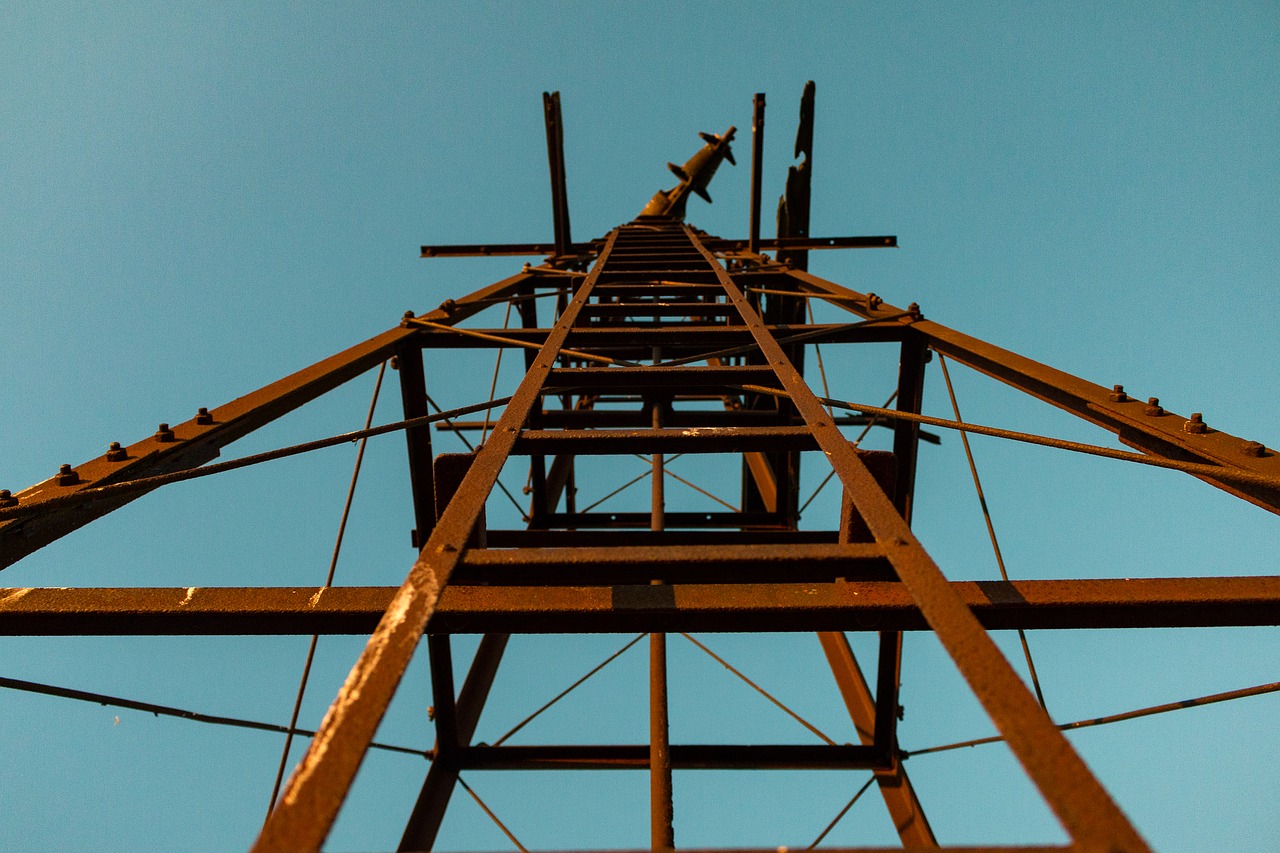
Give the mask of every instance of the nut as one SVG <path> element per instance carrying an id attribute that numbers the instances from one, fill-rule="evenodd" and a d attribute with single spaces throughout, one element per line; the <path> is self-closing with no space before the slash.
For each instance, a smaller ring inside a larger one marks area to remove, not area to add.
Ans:
<path id="1" fill-rule="evenodd" d="M 1148 398 L 1148 403 L 1145 412 L 1148 416 L 1161 416 L 1165 413 L 1163 409 L 1159 404 L 1159 399 L 1155 397 Z"/>
<path id="2" fill-rule="evenodd" d="M 1266 453 L 1265 445 L 1260 442 L 1254 441 L 1249 441 L 1242 445 L 1241 450 L 1244 455 L 1252 457 L 1263 457 Z"/>
<path id="3" fill-rule="evenodd" d="M 73 469 L 71 465 L 63 463 L 60 467 L 57 477 L 58 485 L 63 486 L 68 486 L 78 484 L 80 480 L 78 473 Z"/>
<path id="4" fill-rule="evenodd" d="M 114 462 L 124 461 L 127 457 L 127 451 L 123 448 L 119 442 L 111 442 L 106 457 L 107 461 Z"/>
<path id="5" fill-rule="evenodd" d="M 160 423 L 154 437 L 159 442 L 171 442 L 175 441 L 175 436 L 173 431 L 167 423 Z"/>
<path id="6" fill-rule="evenodd" d="M 1113 386 L 1113 390 L 1110 396 L 1110 400 L 1113 402 L 1126 402 L 1131 400 L 1125 392 L 1123 385 L 1118 384 Z"/>
<path id="7" fill-rule="evenodd" d="M 212 425 L 214 421 L 213 417 L 206 407 L 200 407 L 197 412 L 196 419 L 196 423 L 200 425 Z"/>
<path id="8" fill-rule="evenodd" d="M 1207 430 L 1207 426 L 1203 421 L 1202 413 L 1195 412 L 1191 415 L 1189 420 L 1184 423 L 1183 428 L 1185 432 L 1192 434 L 1204 434 Z"/>
<path id="9" fill-rule="evenodd" d="M 19 502 L 18 498 L 14 497 L 8 489 L 0 489 L 0 508 L 3 508 L 17 506 Z"/>

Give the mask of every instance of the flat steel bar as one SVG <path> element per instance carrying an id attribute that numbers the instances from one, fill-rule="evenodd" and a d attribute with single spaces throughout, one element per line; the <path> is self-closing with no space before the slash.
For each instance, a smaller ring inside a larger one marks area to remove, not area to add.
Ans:
<path id="1" fill-rule="evenodd" d="M 1280 480 L 1280 452 L 1208 426 L 1195 426 L 1193 421 L 1162 409 L 1148 413 L 1149 405 L 1115 388 L 1109 389 L 928 320 L 907 320 L 913 331 L 925 337 L 930 347 L 961 363 L 1115 433 L 1121 442 L 1151 455 L 1209 464 Z M 804 272 L 790 270 L 785 273 L 810 292 L 839 296 L 833 303 L 867 319 L 901 312 L 901 309 Z M 1273 488 L 1215 479 L 1210 475 L 1197 475 L 1201 480 L 1280 515 L 1280 492 Z"/>
<path id="2" fill-rule="evenodd" d="M 420 250 L 420 258 L 452 257 L 527 256 L 550 256 L 558 253 L 556 243 L 530 243 L 516 244 L 510 243 L 421 245 Z M 568 255 L 591 255 L 599 251 L 604 243 L 592 241 L 583 243 L 570 243 L 565 248 Z"/>
<path id="3" fill-rule="evenodd" d="M 860 740 L 864 745 L 873 745 L 875 740 L 877 705 L 843 632 L 819 632 L 818 636 L 840 692 Z M 891 768 L 874 770 L 874 777 L 898 833 L 904 846 L 937 847 L 937 842 L 902 762 L 894 754 Z"/>
<path id="4" fill-rule="evenodd" d="M 817 445 L 807 427 L 772 426 L 768 427 L 690 427 L 663 429 L 583 430 L 522 430 L 512 451 L 514 455 L 536 455 L 564 453 L 579 455 L 597 455 L 675 453 L 703 454 L 760 451 L 815 450 Z"/>
<path id="5" fill-rule="evenodd" d="M 745 384 L 776 384 L 776 379 L 767 367 L 758 365 L 724 366 L 658 366 L 644 365 L 624 369 L 590 367 L 553 369 L 547 383 L 551 387 L 585 387 L 593 389 L 628 388 L 640 393 L 646 390 L 661 388 L 680 389 L 729 386 Z"/>
<path id="6" fill-rule="evenodd" d="M 793 404 L 810 427 L 876 541 L 890 545 L 889 560 L 948 653 L 1052 810 L 1075 841 L 1087 844 L 1108 844 L 1118 851 L 1145 851 L 1150 848 L 1045 713 L 976 618 L 914 536 L 905 520 L 882 490 L 853 447 L 837 429 L 815 395 L 799 375 L 725 269 L 704 249 L 708 261 L 714 264 L 729 297 L 756 338 L 767 361 L 773 365 Z M 697 241 L 693 230 L 685 226 L 691 240 Z"/>
<path id="7" fill-rule="evenodd" d="M 541 396 L 542 386 L 582 305 L 586 302 L 617 234 L 615 229 L 592 270 L 575 295 L 495 427 L 493 436 L 479 451 L 454 499 L 450 502 L 323 721 L 320 728 L 252 848 L 260 853 L 319 849 L 328 834 L 374 734 L 457 563 L 519 431 Z"/>
<path id="8" fill-rule="evenodd" d="M 702 631 L 733 624 L 761 631 L 844 630 L 848 631 L 925 630 L 929 627 L 906 587 L 896 581 L 850 581 L 844 582 L 678 583 L 652 590 L 648 585 L 450 586 L 442 595 L 432 628 L 455 633 L 480 633 L 507 625 L 517 633 L 645 630 Z M 0 636 L 258 635 L 369 634 L 396 595 L 395 587 L 191 588 L 0 588 Z M 1234 577 L 986 581 L 953 581 L 949 586 L 985 628 L 995 630 L 1280 626 L 1280 576 Z"/>
<path id="9" fill-rule="evenodd" d="M 874 749 L 859 745 L 774 745 L 670 744 L 671 769 L 772 770 L 834 770 L 867 769 L 874 767 L 878 757 Z M 650 770 L 650 746 L 646 744 L 626 745 L 473 746 L 461 751 L 460 759 L 463 770 Z"/>

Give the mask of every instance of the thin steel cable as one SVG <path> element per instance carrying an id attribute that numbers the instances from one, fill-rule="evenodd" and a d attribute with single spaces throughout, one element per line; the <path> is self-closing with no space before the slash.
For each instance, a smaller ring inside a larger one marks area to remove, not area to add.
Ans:
<path id="1" fill-rule="evenodd" d="M 582 513 L 586 513 L 635 484 L 648 477 L 653 473 L 649 469 L 606 495 L 578 512 Z"/>
<path id="2" fill-rule="evenodd" d="M 806 509 L 835 475 L 834 467 L 827 475 L 813 493 L 798 510 L 798 516 Z M 880 415 L 873 415 L 860 434 L 852 443 L 856 448 L 875 425 Z M 888 407 L 899 394 L 896 389 L 885 402 L 884 407 Z M 829 406 L 828 408 L 828 414 L 832 414 Z"/>
<path id="3" fill-rule="evenodd" d="M 1007 582 L 1009 578 L 975 462 L 968 439 L 967 431 L 961 429 L 960 435 L 991 544 L 1002 579 Z M 1047 706 L 1026 636 L 1025 631 L 1018 627 L 1017 632 L 1037 698 L 1042 708 L 1047 712 Z M 963 423 L 957 400 L 949 373 L 945 356 L 939 352 L 939 362 L 949 396 L 956 422 Z"/>
<path id="4" fill-rule="evenodd" d="M 456 780 L 473 799 L 493 822 L 522 853 L 528 853 L 527 847 L 526 849 L 508 828 L 494 813 L 462 778 L 459 774 Z"/>
<path id="5" fill-rule="evenodd" d="M 116 707 L 207 724 L 313 737 L 316 731 L 246 719 L 204 714 L 199 712 L 108 695 L 0 676 L 0 688 L 75 700 L 105 706 Z M 373 742 L 371 748 L 423 757 L 429 760 L 434 759 L 434 751 Z"/>
<path id="6" fill-rule="evenodd" d="M 494 399 L 496 392 L 496 387 L 499 375 L 500 366 L 505 349 L 499 348 L 497 352 L 489 397 L 490 401 Z M 487 437 L 487 432 L 491 421 L 490 416 L 491 410 L 486 410 L 482 430 L 482 434 L 480 444 L 483 445 Z M 506 310 L 503 323 L 503 330 L 507 329 L 509 325 L 512 305 L 509 301 Z"/>
<path id="7" fill-rule="evenodd" d="M 837 408 L 870 414 L 878 414 L 890 419 L 904 420 L 956 430 L 961 430 L 1036 445 L 1178 471 L 1223 482 L 1257 485 L 1280 490 L 1280 478 L 1229 467 L 1190 462 L 1126 451 L 970 423 L 962 424 L 940 418 L 845 401 L 817 398 L 820 402 L 829 403 Z M 787 391 L 751 384 L 734 386 L 745 391 L 776 396 L 787 396 Z"/>
<path id="8" fill-rule="evenodd" d="M 854 795 L 851 799 L 811 844 L 805 850 L 813 850 L 823 840 L 868 789 L 875 780 L 876 776 L 872 775 Z"/>
<path id="9" fill-rule="evenodd" d="M 494 742 L 491 746 L 498 747 L 530 722 L 554 705 L 574 690 L 632 647 L 648 634 L 642 632 L 630 641 L 545 704 L 524 719 Z"/>
<path id="10" fill-rule="evenodd" d="M 0 509 L 0 521 L 39 514 L 50 509 L 77 506 L 106 498 L 150 490 L 167 484 L 200 478 L 352 442 L 365 438 L 404 430 L 505 405 L 510 402 L 511 397 L 505 397 L 486 403 L 468 405 L 437 414 L 408 419 L 362 430 L 333 436 L 205 466 L 119 482 L 104 486 L 86 488 L 70 494 L 43 500 L 36 504 Z"/>
<path id="11" fill-rule="evenodd" d="M 500 479 L 496 479 L 495 483 L 516 509 L 523 521 L 529 521 L 529 517 L 514 497 Z M 475 452 L 475 448 L 456 425 L 448 418 L 442 418 L 444 422 L 473 454 Z M 430 405 L 437 409 L 439 413 L 443 414 L 440 406 L 428 394 L 424 397 Z"/>
<path id="12" fill-rule="evenodd" d="M 664 473 L 668 476 L 682 483 L 734 512 L 740 512 L 739 508 L 723 500 L 706 490 L 685 479 L 664 467 Z"/>
<path id="13" fill-rule="evenodd" d="M 681 636 L 688 640 L 775 705 L 829 745 L 836 746 L 836 742 L 768 692 L 699 641 L 687 633 L 682 632 Z"/>
<path id="14" fill-rule="evenodd" d="M 268 818 L 275 805 L 283 779 L 293 741 L 292 731 L 296 727 L 320 635 L 312 634 L 291 715 L 285 742 L 282 751 L 267 810 Z M 343 507 L 324 587 L 328 588 L 332 586 L 357 483 L 361 469 L 368 437 L 359 441 L 352 474 Z M 387 364 L 385 360 L 379 369 L 363 429 L 368 429 L 372 424 Z"/>
<path id="15" fill-rule="evenodd" d="M 1057 725 L 1058 730 L 1067 731 L 1109 724 L 1147 716 L 1259 695 L 1263 695 L 1280 691 L 1280 681 L 1163 704 L 1097 718 L 1090 718 Z M 909 751 L 903 751 L 900 755 L 904 758 L 999 742 L 1005 739 L 1000 736 L 987 737 Z"/>

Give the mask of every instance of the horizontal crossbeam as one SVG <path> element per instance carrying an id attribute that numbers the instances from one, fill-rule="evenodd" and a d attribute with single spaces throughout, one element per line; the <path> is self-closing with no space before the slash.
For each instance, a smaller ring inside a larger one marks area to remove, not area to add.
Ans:
<path id="1" fill-rule="evenodd" d="M 925 630 L 927 626 L 906 589 L 897 582 L 853 581 L 828 583 L 622 585 L 610 586 L 451 586 L 443 592 L 432 630 L 443 632 L 577 633 L 639 631 L 823 631 Z M 0 589 L 0 635 L 222 635 L 363 634 L 371 632 L 395 594 L 393 587 L 273 588 L 192 588 Z M 1252 577 L 988 581 L 956 581 L 951 586 L 985 627 L 993 630 L 1024 629 L 1255 626 L 1280 624 L 1280 576 Z"/>

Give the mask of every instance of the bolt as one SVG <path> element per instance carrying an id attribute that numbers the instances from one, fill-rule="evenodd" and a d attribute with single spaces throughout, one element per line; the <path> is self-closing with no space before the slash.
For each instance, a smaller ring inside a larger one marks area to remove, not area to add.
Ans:
<path id="1" fill-rule="evenodd" d="M 429 721 L 434 721 L 435 717 L 435 710 L 434 706 L 429 706 L 427 709 L 427 714 Z"/>
<path id="2" fill-rule="evenodd" d="M 1207 426 L 1203 421 L 1202 413 L 1195 412 L 1191 415 L 1189 420 L 1184 423 L 1183 428 L 1185 432 L 1192 434 L 1204 434 L 1207 430 Z"/>
<path id="3" fill-rule="evenodd" d="M 400 364 L 398 356 L 392 356 L 390 360 L 390 368 L 394 371 L 398 371 L 400 368 Z"/>
<path id="4" fill-rule="evenodd" d="M 210 425 L 214 423 L 213 417 L 206 407 L 200 407 L 197 412 L 196 419 L 197 424 L 204 425 Z"/>
<path id="5" fill-rule="evenodd" d="M 882 299 L 873 292 L 866 293 L 867 306 L 869 310 L 877 310 L 882 303 Z"/>
<path id="6" fill-rule="evenodd" d="M 1118 384 L 1113 386 L 1113 391 L 1109 399 L 1114 402 L 1125 402 L 1130 401 L 1130 399 L 1125 392 L 1123 385 Z"/>
<path id="7" fill-rule="evenodd" d="M 897 708 L 897 719 L 902 722 L 905 718 L 905 708 L 903 705 L 899 704 Z"/>
<path id="8" fill-rule="evenodd" d="M 911 320 L 916 321 L 922 320 L 924 319 L 918 303 L 913 302 L 908 306 L 907 313 Z"/>
<path id="9" fill-rule="evenodd" d="M 127 452 L 124 450 L 119 442 L 111 442 L 106 457 L 107 461 L 114 462 L 124 461 L 127 457 Z"/>
<path id="10" fill-rule="evenodd" d="M 457 304 L 453 299 L 447 299 L 438 307 L 446 314 L 452 314 Z"/>
<path id="11" fill-rule="evenodd" d="M 176 439 L 174 433 L 167 423 L 160 423 L 154 437 L 159 442 L 172 442 Z"/>
<path id="12" fill-rule="evenodd" d="M 403 319 L 412 319 L 416 316 L 414 311 L 410 310 L 406 310 L 403 314 Z"/>
<path id="13" fill-rule="evenodd" d="M 78 484 L 80 480 L 78 473 L 73 469 L 71 465 L 63 463 L 60 467 L 58 475 L 58 484 L 62 486 L 68 486 Z"/>
<path id="14" fill-rule="evenodd" d="M 12 496 L 11 492 L 7 489 L 0 489 L 0 508 L 17 506 L 19 502 L 17 498 Z"/>
<path id="15" fill-rule="evenodd" d="M 1165 413 L 1163 409 L 1159 404 L 1159 399 L 1155 397 L 1148 398 L 1148 404 L 1145 413 L 1149 416 L 1161 416 Z"/>
<path id="16" fill-rule="evenodd" d="M 1248 441 L 1242 446 L 1241 450 L 1244 455 L 1252 457 L 1261 457 L 1265 456 L 1266 447 L 1262 443 L 1255 441 Z"/>

